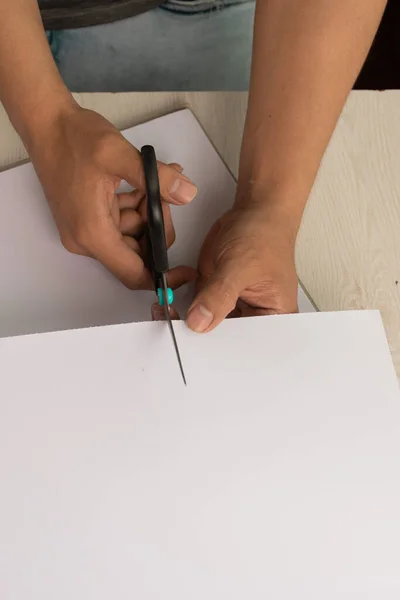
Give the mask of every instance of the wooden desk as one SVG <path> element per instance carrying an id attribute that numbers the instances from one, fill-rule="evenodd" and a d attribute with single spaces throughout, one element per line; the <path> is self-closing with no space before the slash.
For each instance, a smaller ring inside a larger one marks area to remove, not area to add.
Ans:
<path id="1" fill-rule="evenodd" d="M 353 92 L 346 106 L 325 157 L 307 208 L 298 240 L 297 255 L 297 266 L 300 279 L 320 310 L 362 309 L 378 308 L 382 314 L 398 376 L 400 379 L 400 92 Z M 236 175 L 247 100 L 246 93 L 128 93 L 124 94 L 84 94 L 76 96 L 82 105 L 99 111 L 121 129 L 186 106 L 191 108 L 231 171 Z M 0 170 L 25 159 L 26 155 L 18 138 L 12 129 L 4 113 L 0 109 Z"/>

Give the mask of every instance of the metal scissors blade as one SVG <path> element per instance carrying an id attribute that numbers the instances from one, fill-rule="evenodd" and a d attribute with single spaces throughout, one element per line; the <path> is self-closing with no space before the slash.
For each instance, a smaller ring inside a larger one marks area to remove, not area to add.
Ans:
<path id="1" fill-rule="evenodd" d="M 168 296 L 167 283 L 165 274 L 164 273 L 162 279 L 162 283 L 164 298 L 164 310 L 167 323 L 171 334 L 176 355 L 182 376 L 185 386 L 187 385 L 186 379 L 181 358 L 180 355 L 174 330 L 171 318 L 170 311 L 170 306 L 168 300 Z"/>
<path id="2" fill-rule="evenodd" d="M 166 277 L 169 267 L 168 256 L 165 233 L 165 227 L 160 192 L 157 163 L 155 152 L 152 146 L 147 145 L 141 148 L 146 186 L 148 226 L 147 231 L 148 253 L 148 265 L 151 271 L 153 279 L 155 291 L 159 298 L 159 302 L 164 306 L 165 317 L 171 334 L 175 351 L 184 383 L 186 386 L 186 380 L 172 322 L 170 311 L 169 293 L 172 291 L 168 289 Z M 160 291 L 162 297 L 158 296 Z"/>

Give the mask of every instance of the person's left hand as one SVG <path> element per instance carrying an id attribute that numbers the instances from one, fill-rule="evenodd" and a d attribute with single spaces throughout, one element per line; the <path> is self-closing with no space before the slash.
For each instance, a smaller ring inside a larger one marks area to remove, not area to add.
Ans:
<path id="1" fill-rule="evenodd" d="M 207 332 L 217 327 L 225 317 L 239 317 L 291 313 L 298 312 L 297 300 L 298 284 L 294 259 L 295 241 L 300 221 L 298 212 L 281 199 L 262 204 L 235 207 L 220 218 L 211 229 L 203 244 L 198 263 L 197 294 L 188 311 L 187 320 L 188 327 L 198 333 Z M 153 320 L 165 320 L 164 310 L 155 304 L 152 310 Z M 179 319 L 178 314 L 173 310 L 170 315 L 175 319 Z"/>
<path id="2" fill-rule="evenodd" d="M 285 204 L 285 199 L 280 198 L 256 205 L 237 206 L 221 217 L 213 227 L 204 242 L 199 259 L 199 269 L 198 292 L 188 312 L 187 321 L 188 327 L 198 333 L 208 332 L 218 326 L 227 316 L 234 317 L 293 313 L 298 311 L 297 301 L 298 283 L 294 259 L 295 240 L 300 222 L 298 212 L 293 206 Z"/>

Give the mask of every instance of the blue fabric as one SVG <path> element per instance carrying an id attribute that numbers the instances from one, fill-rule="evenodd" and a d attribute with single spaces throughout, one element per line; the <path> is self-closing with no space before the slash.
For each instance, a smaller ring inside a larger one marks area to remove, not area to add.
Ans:
<path id="1" fill-rule="evenodd" d="M 239 4 L 251 1 L 252 0 L 167 0 L 162 6 L 162 8 L 176 12 L 191 13 L 210 11 L 217 10 L 236 4 Z"/>
<path id="2" fill-rule="evenodd" d="M 80 92 L 241 90 L 248 90 L 250 70 L 254 11 L 254 0 L 171 0 L 161 7 L 132 18 L 105 25 L 69 30 L 46 32 L 54 58 L 64 80 L 71 91 Z"/>

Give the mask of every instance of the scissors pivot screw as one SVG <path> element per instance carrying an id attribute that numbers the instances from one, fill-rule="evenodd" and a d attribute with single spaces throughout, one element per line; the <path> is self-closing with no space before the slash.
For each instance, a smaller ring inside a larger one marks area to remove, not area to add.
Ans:
<path id="1" fill-rule="evenodd" d="M 164 306 L 164 293 L 163 289 L 159 288 L 158 287 L 157 294 L 160 306 Z M 172 288 L 168 288 L 167 291 L 168 296 L 168 300 L 167 304 L 170 305 L 172 304 L 174 300 L 174 296 Z"/>

